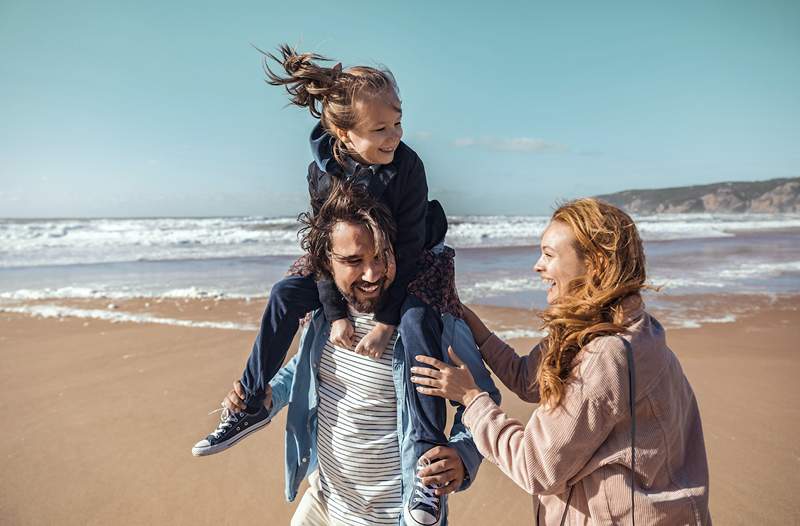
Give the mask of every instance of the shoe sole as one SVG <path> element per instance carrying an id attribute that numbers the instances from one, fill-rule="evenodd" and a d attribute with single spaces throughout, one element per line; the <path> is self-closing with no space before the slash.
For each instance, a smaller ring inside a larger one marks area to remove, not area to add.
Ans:
<path id="1" fill-rule="evenodd" d="M 414 526 L 418 525 L 423 526 L 439 526 L 442 524 L 442 520 L 443 514 L 438 521 L 430 524 L 431 525 L 426 525 L 417 521 L 411 516 L 407 506 L 404 506 L 403 511 L 404 523 L 409 526 Z"/>
<path id="2" fill-rule="evenodd" d="M 241 432 L 231 439 L 230 440 L 203 448 L 192 447 L 192 455 L 196 457 L 207 456 L 221 452 L 231 447 L 246 437 L 270 423 L 271 419 L 265 419 L 265 420 L 248 428 L 246 431 Z"/>

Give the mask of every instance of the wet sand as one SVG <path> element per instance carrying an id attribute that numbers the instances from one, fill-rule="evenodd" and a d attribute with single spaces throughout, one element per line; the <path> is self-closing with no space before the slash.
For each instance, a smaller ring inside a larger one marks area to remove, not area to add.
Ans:
<path id="1" fill-rule="evenodd" d="M 263 306 L 258 302 L 207 300 L 124 301 L 109 309 L 107 301 L 70 302 L 71 307 L 94 308 L 190 320 L 230 321 L 245 325 L 241 331 L 63 317 L 45 318 L 0 311 L 0 407 L 6 419 L 4 439 L 0 445 L 0 469 L 4 475 L 0 495 L 0 524 L 288 524 L 296 503 L 284 502 L 283 435 L 285 412 L 272 424 L 223 454 L 197 459 L 190 455 L 191 445 L 214 427 L 218 415 L 207 415 L 240 373 L 255 333 L 245 326 L 257 324 Z M 736 322 L 667 331 L 669 344 L 679 357 L 699 399 L 710 463 L 712 516 L 717 524 L 800 524 L 800 442 L 796 438 L 800 429 L 800 315 L 798 298 L 782 298 L 740 315 Z M 451 498 L 451 524 L 522 524 L 531 522 L 531 499 L 487 462 L 470 490 Z M 533 312 L 480 306 L 476 310 L 495 329 L 538 326 Z M 504 391 L 504 407 L 511 414 L 525 421 L 534 408 Z M 523 339 L 511 342 L 520 353 L 530 348 L 535 340 Z"/>

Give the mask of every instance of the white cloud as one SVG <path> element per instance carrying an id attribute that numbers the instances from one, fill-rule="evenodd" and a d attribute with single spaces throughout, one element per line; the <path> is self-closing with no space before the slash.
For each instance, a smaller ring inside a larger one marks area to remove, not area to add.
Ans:
<path id="1" fill-rule="evenodd" d="M 457 139 L 453 142 L 454 146 L 459 147 L 466 147 L 474 145 L 476 142 L 474 139 L 470 138 L 461 138 Z"/>
<path id="2" fill-rule="evenodd" d="M 417 131 L 412 134 L 412 136 L 416 139 L 422 141 L 428 140 L 432 137 L 432 133 L 429 131 Z"/>
<path id="3" fill-rule="evenodd" d="M 536 138 L 525 137 L 507 138 L 484 137 L 480 138 L 475 138 L 467 137 L 454 140 L 453 145 L 460 148 L 474 146 L 497 151 L 525 152 L 526 153 L 542 153 L 565 152 L 570 149 L 565 145 Z"/>

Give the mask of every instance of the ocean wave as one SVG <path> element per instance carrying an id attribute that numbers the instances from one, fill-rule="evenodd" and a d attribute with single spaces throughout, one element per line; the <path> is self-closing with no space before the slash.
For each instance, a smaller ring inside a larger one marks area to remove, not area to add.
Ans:
<path id="1" fill-rule="evenodd" d="M 296 219 L 224 218 L 177 219 L 105 219 L 34 221 L 0 220 L 0 243 L 3 247 L 0 262 L 1 267 L 84 264 L 150 260 L 204 259 L 226 257 L 253 257 L 269 255 L 298 255 L 302 253 L 297 236 L 299 226 Z"/>
<path id="2" fill-rule="evenodd" d="M 297 233 L 300 226 L 295 218 L 234 217 L 227 218 L 82 219 L 58 220 L 0 220 L 0 268 L 123 262 L 275 256 L 294 256 L 302 253 Z M 741 231 L 763 231 L 784 228 L 800 228 L 800 214 L 764 215 L 749 214 L 737 215 L 680 214 L 635 217 L 644 241 L 730 237 Z M 450 216 L 447 243 L 457 248 L 493 248 L 537 245 L 549 220 L 549 216 Z"/>
<path id="3" fill-rule="evenodd" d="M 0 307 L 0 312 L 23 314 L 41 318 L 71 318 L 90 319 L 108 321 L 114 323 L 126 323 L 157 324 L 184 327 L 247 331 L 254 331 L 258 329 L 257 325 L 226 322 L 198 321 L 161 317 L 144 314 L 137 314 L 108 310 L 71 308 L 55 305 L 32 305 L 30 306 L 14 306 Z"/>
<path id="4" fill-rule="evenodd" d="M 458 289 L 461 300 L 467 302 L 474 301 L 489 296 L 497 296 L 512 293 L 531 291 L 546 291 L 546 286 L 541 280 L 535 279 L 532 275 L 528 277 L 521 277 L 517 278 L 507 277 L 479 281 L 474 283 L 464 284 L 460 279 Z"/>
<path id="5" fill-rule="evenodd" d="M 546 332 L 536 330 L 524 329 L 507 329 L 505 330 L 494 331 L 495 335 L 502 340 L 508 340 L 526 338 L 541 338 L 546 336 Z"/>
<path id="6" fill-rule="evenodd" d="M 192 287 L 155 291 L 137 290 L 126 287 L 120 287 L 113 289 L 102 287 L 75 287 L 69 286 L 59 288 L 21 289 L 0 293 L 0 299 L 4 300 L 21 301 L 58 299 L 112 299 L 117 300 L 140 299 L 235 299 L 249 300 L 263 296 L 259 294 L 252 295 L 232 293 L 219 290 L 208 290 L 196 287 Z"/>
<path id="7" fill-rule="evenodd" d="M 696 328 L 700 328 L 704 325 L 709 324 L 723 324 L 735 322 L 737 319 L 735 315 L 723 315 L 725 316 L 713 317 L 702 317 L 690 319 L 673 317 L 668 317 L 664 320 L 670 327 L 687 329 Z"/>
<path id="8" fill-rule="evenodd" d="M 760 263 L 742 264 L 735 268 L 728 269 L 724 269 L 719 272 L 720 277 L 727 279 L 734 279 L 757 278 L 777 277 L 790 274 L 796 274 L 800 273 L 800 261 L 791 261 L 789 262 Z"/>

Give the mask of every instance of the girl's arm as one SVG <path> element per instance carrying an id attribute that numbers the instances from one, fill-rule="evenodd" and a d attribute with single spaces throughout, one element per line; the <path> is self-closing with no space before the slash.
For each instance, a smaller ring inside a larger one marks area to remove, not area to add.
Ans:
<path id="1" fill-rule="evenodd" d="M 424 248 L 426 235 L 426 217 L 428 202 L 428 190 L 423 163 L 413 151 L 402 143 L 396 155 L 412 156 L 406 163 L 398 163 L 398 173 L 395 177 L 400 178 L 393 187 L 399 194 L 389 201 L 397 202 L 392 211 L 396 225 L 396 239 L 394 244 L 397 268 L 395 279 L 387 291 L 387 299 L 375 315 L 376 321 L 389 325 L 398 326 L 400 319 L 400 311 L 406 297 L 408 285 L 417 272 L 417 261 Z"/>
<path id="2" fill-rule="evenodd" d="M 347 309 L 346 302 L 339 291 L 332 279 L 325 278 L 317 280 L 317 285 L 320 301 L 323 307 L 327 319 L 333 322 L 347 317 Z M 330 187 L 330 175 L 323 172 L 319 169 L 316 163 L 312 161 L 309 166 L 307 178 L 310 201 L 313 213 L 316 215 L 324 202 Z"/>

